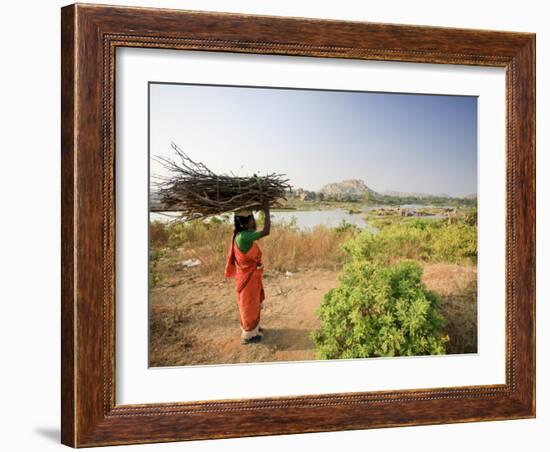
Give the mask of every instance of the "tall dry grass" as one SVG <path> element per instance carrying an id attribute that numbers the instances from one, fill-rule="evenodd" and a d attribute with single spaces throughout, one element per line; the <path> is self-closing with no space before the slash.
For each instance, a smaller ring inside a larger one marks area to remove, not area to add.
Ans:
<path id="1" fill-rule="evenodd" d="M 328 228 L 324 226 L 318 226 L 306 231 L 300 231 L 291 224 L 273 224 L 270 235 L 261 239 L 258 243 L 262 251 L 264 267 L 269 271 L 291 272 L 306 268 L 319 268 L 335 270 L 340 268 L 346 256 L 342 249 L 341 245 L 358 233 L 354 228 Z M 225 259 L 232 236 L 233 227 L 225 222 L 216 221 L 212 222 L 197 222 L 186 224 L 165 224 L 158 222 L 151 222 L 150 228 L 151 251 L 166 249 L 178 250 L 177 257 L 183 259 L 196 258 L 202 262 L 201 268 L 207 274 L 219 273 L 225 264 Z"/>
<path id="2" fill-rule="evenodd" d="M 263 254 L 266 267 L 278 271 L 296 271 L 301 268 L 311 267 L 335 270 L 340 268 L 346 256 L 341 245 L 355 234 L 354 230 L 339 231 L 339 230 L 319 225 L 307 231 L 299 231 L 289 227 L 278 228 L 274 227 L 270 236 L 262 240 L 260 244 Z"/>

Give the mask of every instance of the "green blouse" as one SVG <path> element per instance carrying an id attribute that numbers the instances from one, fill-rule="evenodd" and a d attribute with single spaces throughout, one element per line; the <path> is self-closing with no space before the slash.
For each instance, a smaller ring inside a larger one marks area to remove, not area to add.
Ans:
<path id="1" fill-rule="evenodd" d="M 236 239 L 236 243 L 240 250 L 244 253 L 248 252 L 248 251 L 252 246 L 254 241 L 259 239 L 262 234 L 258 231 L 242 231 L 237 234 Z"/>

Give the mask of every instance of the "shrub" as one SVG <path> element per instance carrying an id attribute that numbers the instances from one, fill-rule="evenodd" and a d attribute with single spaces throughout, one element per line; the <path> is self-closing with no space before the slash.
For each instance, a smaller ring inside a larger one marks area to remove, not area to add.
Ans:
<path id="1" fill-rule="evenodd" d="M 359 228 L 354 224 L 349 222 L 344 219 L 342 219 L 338 226 L 334 228 L 337 233 L 341 233 L 351 231 L 357 231 Z"/>
<path id="2" fill-rule="evenodd" d="M 154 221 L 150 223 L 150 238 L 151 246 L 158 247 L 163 246 L 167 243 L 168 239 L 168 235 L 165 227 L 163 223 L 159 221 Z"/>
<path id="3" fill-rule="evenodd" d="M 157 250 L 150 250 L 149 269 L 149 281 L 150 287 L 154 287 L 160 282 L 161 278 L 160 274 L 157 271 L 157 266 L 159 261 L 164 255 L 163 251 Z"/>
<path id="4" fill-rule="evenodd" d="M 469 225 L 465 223 L 458 223 L 443 228 L 432 238 L 432 255 L 435 260 L 449 262 L 457 262 L 461 260 L 467 260 L 473 263 L 477 260 L 477 227 Z"/>
<path id="5" fill-rule="evenodd" d="M 436 294 L 427 290 L 421 280 L 422 269 L 416 262 L 404 261 L 389 267 L 368 263 L 363 260 L 353 260 L 345 265 L 340 277 L 340 285 L 326 294 L 317 312 L 322 323 L 322 328 L 312 334 L 318 359 L 357 358 L 445 354 L 445 344 L 449 339 L 442 334 L 443 321 L 436 311 L 440 301 Z"/>
<path id="6" fill-rule="evenodd" d="M 415 259 L 423 261 L 430 261 L 456 263 L 475 263 L 477 259 L 477 226 L 461 221 L 455 224 L 447 224 L 446 220 L 432 220 L 415 219 L 398 222 L 379 222 L 375 225 L 381 229 L 376 234 L 364 229 L 355 239 L 344 244 L 344 250 L 355 259 L 362 259 L 384 263 L 391 263 L 403 259 Z"/>
<path id="7" fill-rule="evenodd" d="M 464 218 L 465 223 L 466 223 L 472 226 L 477 225 L 478 218 L 477 206 L 468 211 L 465 215 L 465 220 Z"/>

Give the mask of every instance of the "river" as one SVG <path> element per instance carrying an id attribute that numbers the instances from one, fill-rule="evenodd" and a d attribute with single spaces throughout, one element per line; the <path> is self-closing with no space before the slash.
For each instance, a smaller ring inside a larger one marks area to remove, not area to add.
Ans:
<path id="1" fill-rule="evenodd" d="M 377 233 L 378 229 L 368 223 L 365 218 L 367 211 L 362 211 L 358 213 L 352 214 L 348 210 L 335 208 L 336 209 L 316 210 L 271 210 L 272 224 L 289 223 L 293 222 L 299 230 L 307 230 L 319 225 L 323 225 L 327 227 L 337 227 L 345 222 L 356 226 L 362 229 L 367 229 Z M 153 211 L 150 215 L 150 221 L 156 221 L 166 222 L 178 218 L 178 212 L 158 213 Z M 443 218 L 445 215 L 428 215 L 420 218 Z M 403 208 L 430 207 L 430 206 L 404 205 Z"/>
<path id="2" fill-rule="evenodd" d="M 350 214 L 347 210 L 341 209 L 331 209 L 327 210 L 293 211 L 275 211 L 271 212 L 273 224 L 284 222 L 288 223 L 295 221 L 296 226 L 302 230 L 310 229 L 318 225 L 322 225 L 328 227 L 337 227 L 345 222 L 356 226 L 363 229 L 377 230 L 374 227 L 369 225 L 365 218 L 365 212 Z"/>
<path id="3" fill-rule="evenodd" d="M 347 210 L 341 209 L 329 209 L 325 210 L 309 210 L 305 211 L 293 210 L 277 210 L 271 211 L 272 224 L 289 223 L 294 222 L 297 228 L 303 230 L 307 230 L 319 225 L 323 225 L 327 227 L 336 227 L 340 225 L 344 222 L 351 224 L 363 229 L 369 229 L 374 232 L 377 229 L 369 225 L 365 218 L 365 212 L 361 212 L 356 214 L 350 214 Z M 178 217 L 177 212 L 163 213 L 152 212 L 150 215 L 150 221 L 156 221 L 167 222 Z"/>

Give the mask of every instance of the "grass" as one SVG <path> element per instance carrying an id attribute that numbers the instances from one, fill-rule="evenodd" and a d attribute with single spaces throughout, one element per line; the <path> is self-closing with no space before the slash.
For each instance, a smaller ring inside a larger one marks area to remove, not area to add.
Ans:
<path id="1" fill-rule="evenodd" d="M 359 233 L 357 229 L 346 225 L 338 228 L 330 228 L 320 225 L 306 231 L 300 230 L 291 222 L 273 225 L 269 238 L 258 241 L 262 251 L 264 265 L 271 271 L 297 271 L 302 268 L 340 269 L 345 257 L 342 245 Z M 156 266 L 156 261 L 152 258 L 160 255 L 164 249 L 179 250 L 177 254 L 169 253 L 176 259 L 181 260 L 195 258 L 202 262 L 201 268 L 204 274 L 219 274 L 224 267 L 226 256 L 232 235 L 232 226 L 226 222 L 219 221 L 164 224 L 160 222 L 151 222 L 150 227 L 152 271 Z"/>
<path id="2" fill-rule="evenodd" d="M 442 299 L 439 311 L 446 322 L 444 329 L 450 340 L 447 346 L 447 353 L 475 353 L 477 349 L 477 270 L 475 266 L 460 266 L 453 264 L 438 263 L 424 265 L 424 281 L 430 289 L 438 293 Z"/>
<path id="3" fill-rule="evenodd" d="M 397 215 L 374 219 L 370 218 L 369 223 L 379 229 L 378 233 L 361 230 L 346 222 L 334 228 L 319 225 L 306 231 L 297 228 L 295 221 L 273 224 L 270 236 L 259 242 L 266 268 L 273 271 L 296 271 L 301 268 L 340 269 L 347 258 L 346 252 L 352 257 L 390 264 L 402 259 L 412 259 L 424 262 L 443 262 L 459 264 L 475 264 L 477 260 L 477 229 L 474 212 L 466 211 L 456 218 L 448 219 L 430 219 L 403 217 Z M 172 259 L 200 259 L 203 274 L 218 274 L 225 264 L 225 259 L 232 234 L 232 226 L 229 222 L 229 216 L 221 219 L 214 218 L 208 221 L 198 221 L 187 223 L 164 223 L 156 221 L 150 224 L 151 256 L 151 272 L 155 272 L 158 261 L 166 250 L 178 250 L 178 253 L 169 253 Z M 153 283 L 159 278 L 152 277 Z"/>

